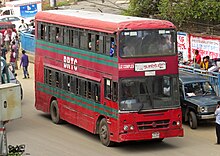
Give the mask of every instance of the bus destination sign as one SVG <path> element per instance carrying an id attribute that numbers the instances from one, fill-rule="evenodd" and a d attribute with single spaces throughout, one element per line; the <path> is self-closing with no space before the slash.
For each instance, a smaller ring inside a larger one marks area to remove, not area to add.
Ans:
<path id="1" fill-rule="evenodd" d="M 150 71 L 161 70 L 165 70 L 166 68 L 166 62 L 162 61 L 158 62 L 154 62 L 146 63 L 136 63 L 135 66 L 135 71 L 139 72 L 142 71 Z"/>

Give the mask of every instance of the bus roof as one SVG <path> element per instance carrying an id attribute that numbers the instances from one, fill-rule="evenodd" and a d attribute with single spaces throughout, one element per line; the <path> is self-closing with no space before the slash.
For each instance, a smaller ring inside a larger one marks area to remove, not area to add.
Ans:
<path id="1" fill-rule="evenodd" d="M 175 28 L 175 27 L 172 23 L 168 21 L 155 19 L 136 17 L 119 15 L 113 14 L 94 12 L 78 10 L 50 10 L 46 11 L 38 12 L 35 18 L 36 18 L 37 21 L 42 21 L 56 24 L 60 24 L 69 26 L 73 26 L 82 28 L 95 30 L 113 33 L 118 31 L 121 30 L 129 30 L 150 29 L 158 29 Z"/>

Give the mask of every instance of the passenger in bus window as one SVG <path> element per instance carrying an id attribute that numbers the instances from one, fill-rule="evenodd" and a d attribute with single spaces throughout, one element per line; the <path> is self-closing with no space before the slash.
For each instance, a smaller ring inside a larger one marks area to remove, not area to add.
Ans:
<path id="1" fill-rule="evenodd" d="M 56 35 L 56 42 L 59 43 L 60 41 L 60 34 L 58 32 Z"/>
<path id="2" fill-rule="evenodd" d="M 99 40 L 97 38 L 96 43 L 96 52 L 100 51 L 99 50 Z"/>
<path id="3" fill-rule="evenodd" d="M 132 45 L 128 43 L 123 49 L 123 55 L 126 56 L 134 56 L 135 54 L 135 49 Z"/>
<path id="4" fill-rule="evenodd" d="M 161 47 L 163 52 L 171 52 L 168 50 L 171 50 L 171 44 L 170 40 L 168 36 L 164 37 L 162 37 L 162 43 Z"/>
<path id="5" fill-rule="evenodd" d="M 88 49 L 91 50 L 92 46 L 92 44 L 90 40 L 88 44 Z"/>
<path id="6" fill-rule="evenodd" d="M 113 41 L 111 44 L 110 52 L 110 56 L 113 57 L 115 50 L 115 43 Z"/>
<path id="7" fill-rule="evenodd" d="M 125 86 L 127 87 L 124 87 L 123 92 L 123 99 L 126 100 L 127 100 L 127 99 L 132 97 L 131 88 L 129 86 Z"/>

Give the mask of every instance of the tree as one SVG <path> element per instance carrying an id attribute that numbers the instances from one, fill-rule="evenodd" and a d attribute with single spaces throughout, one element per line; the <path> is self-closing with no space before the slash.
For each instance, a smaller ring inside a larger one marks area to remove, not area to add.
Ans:
<path id="1" fill-rule="evenodd" d="M 161 0 L 158 6 L 159 6 L 158 9 L 162 18 L 170 20 L 175 23 L 180 25 L 184 22 L 196 22 L 210 24 L 216 24 L 220 23 L 220 13 L 219 15 L 220 9 L 220 5 L 219 0 Z"/>
<path id="2" fill-rule="evenodd" d="M 160 0 L 130 0 L 129 6 L 127 10 L 123 13 L 126 15 L 135 16 L 145 17 L 148 17 L 155 14 L 156 13 L 158 13 L 158 5 Z"/>
<path id="3" fill-rule="evenodd" d="M 220 23 L 220 0 L 130 0 L 129 6 L 127 10 L 123 13 L 126 15 L 145 17 L 149 17 L 150 15 L 154 15 L 158 14 L 161 18 L 169 20 L 175 23 L 179 23 L 180 24 L 184 21 L 188 21 L 205 23 L 218 24 Z"/>

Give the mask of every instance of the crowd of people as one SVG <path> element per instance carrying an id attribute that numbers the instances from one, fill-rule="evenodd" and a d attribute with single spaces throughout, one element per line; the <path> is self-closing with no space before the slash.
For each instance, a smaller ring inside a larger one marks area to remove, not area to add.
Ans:
<path id="1" fill-rule="evenodd" d="M 4 32 L 0 33 L 0 40 L 1 48 L 0 53 L 1 51 L 1 57 L 2 57 L 8 62 L 12 69 L 11 68 L 13 74 L 14 72 L 15 74 L 15 70 L 18 69 L 18 65 L 17 62 L 19 58 L 20 42 L 18 33 L 16 30 L 16 29 L 7 28 Z M 28 57 L 25 53 L 25 50 L 22 50 L 22 55 L 20 64 L 20 68 L 22 65 L 23 69 L 24 77 L 22 78 L 29 78 L 28 67 L 29 62 Z M 21 20 L 21 28 L 23 28 L 24 24 L 23 20 L 22 22 Z M 8 54 L 10 55 L 7 55 Z"/>
<path id="2" fill-rule="evenodd" d="M 194 51 L 193 66 L 196 68 L 201 68 L 199 69 L 204 70 L 212 72 L 217 72 L 219 71 L 219 67 L 218 67 L 216 62 L 217 60 L 218 59 L 213 59 L 211 60 L 209 56 L 205 56 L 202 58 L 201 59 L 201 55 L 200 55 L 198 50 L 196 50 Z"/>

